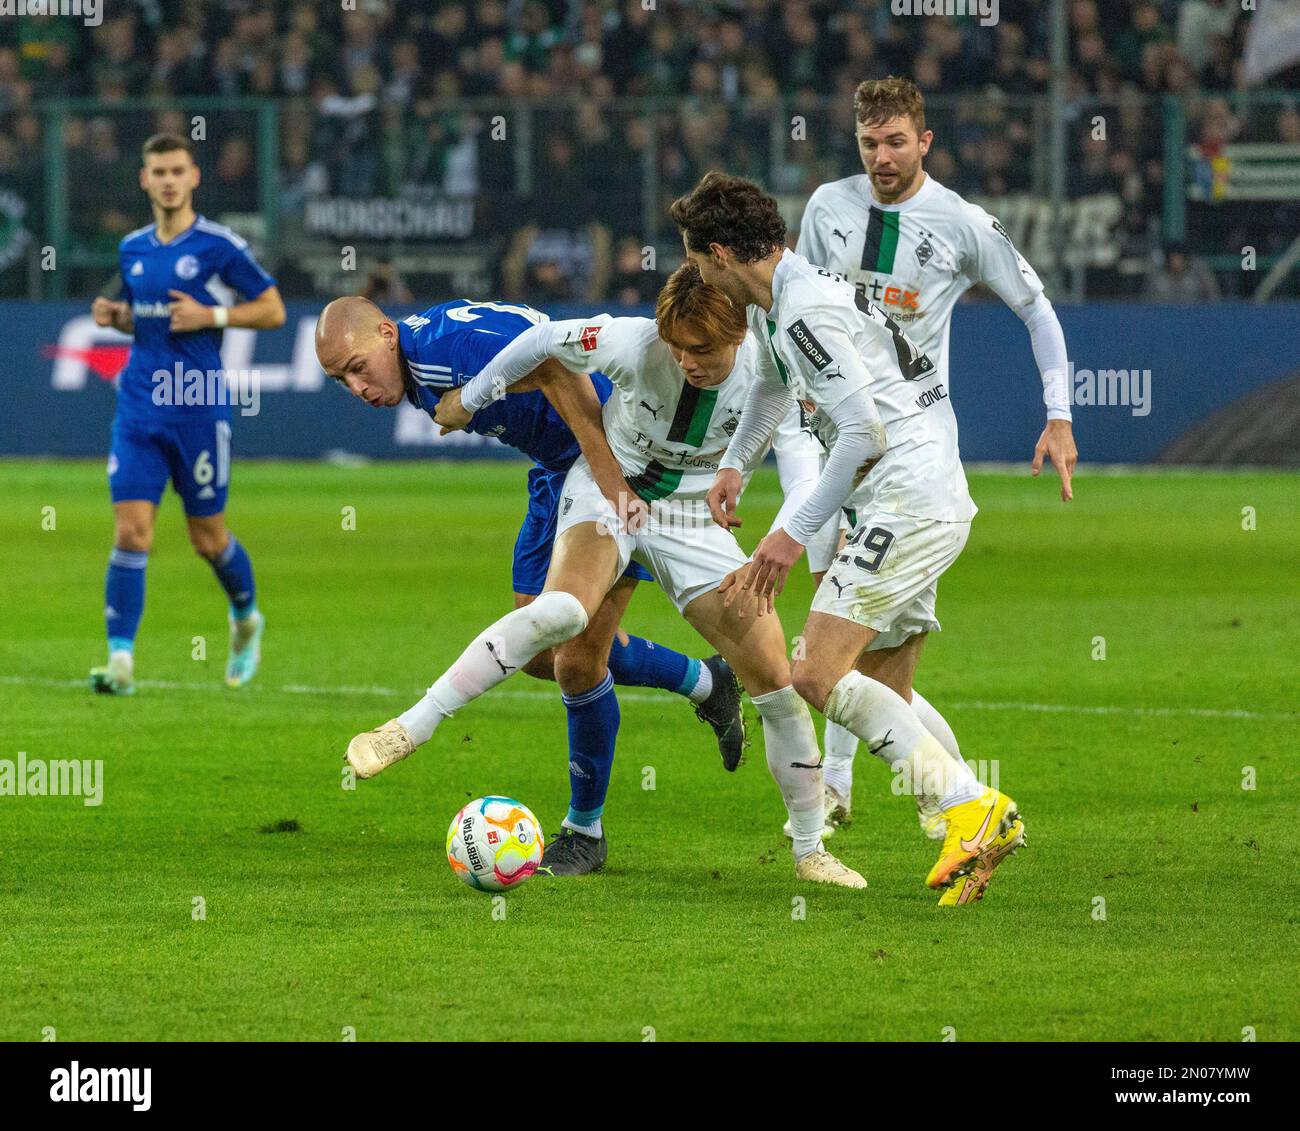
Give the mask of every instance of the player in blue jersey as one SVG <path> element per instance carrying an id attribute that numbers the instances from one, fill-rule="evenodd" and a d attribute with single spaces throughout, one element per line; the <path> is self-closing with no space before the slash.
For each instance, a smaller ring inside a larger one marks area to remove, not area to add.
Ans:
<path id="1" fill-rule="evenodd" d="M 247 683 L 257 671 L 264 621 L 257 608 L 252 567 L 247 551 L 226 528 L 224 514 L 230 476 L 231 399 L 248 407 L 245 394 L 256 392 L 247 375 L 227 375 L 219 355 L 223 326 L 268 330 L 285 324 L 285 309 L 273 278 L 255 262 L 243 238 L 195 213 L 192 196 L 201 178 L 189 141 L 177 135 L 159 134 L 144 143 L 140 184 L 151 204 L 154 222 L 126 236 L 120 243 L 121 299 L 96 298 L 92 311 L 96 323 L 134 336 L 129 358 L 118 382 L 108 470 L 115 529 L 106 582 L 107 666 L 91 669 L 91 687 L 104 694 L 131 694 L 134 689 L 133 647 L 144 605 L 145 569 L 152 542 L 157 509 L 168 479 L 182 499 L 192 546 L 210 565 L 230 601 L 230 650 L 224 678 L 232 688 Z M 223 305 L 220 294 L 240 293 L 247 302 Z"/>
<path id="2" fill-rule="evenodd" d="M 698 660 L 617 630 L 637 582 L 651 575 L 634 562 L 590 620 L 614 644 L 595 666 L 607 666 L 608 674 L 595 686 L 571 686 L 564 670 L 556 670 L 553 648 L 545 648 L 521 670 L 560 682 L 568 715 L 573 799 L 563 825 L 598 845 L 602 863 L 607 849 L 601 817 L 620 714 L 611 684 L 658 687 L 687 696 L 696 706 L 696 714 L 714 730 L 725 768 L 735 770 L 745 741 L 736 677 L 720 655 Z M 366 298 L 338 298 L 323 310 L 316 332 L 317 355 L 325 372 L 373 407 L 396 407 L 405 399 L 433 416 L 443 393 L 472 379 L 509 342 L 545 317 L 527 306 L 460 300 L 444 303 L 397 324 Z M 473 415 L 466 430 L 494 437 L 531 458 L 528 511 L 515 546 L 513 580 L 515 607 L 535 610 L 538 623 L 554 618 L 555 591 L 545 591 L 564 477 L 582 453 L 612 497 L 634 498 L 605 439 L 599 408 L 612 390 L 609 380 L 598 374 L 579 382 L 554 362 L 552 371 L 516 385 Z M 415 709 L 352 741 L 347 757 L 360 777 L 369 777 L 431 737 L 434 728 Z M 381 765 L 374 762 L 375 743 L 391 754 Z"/>

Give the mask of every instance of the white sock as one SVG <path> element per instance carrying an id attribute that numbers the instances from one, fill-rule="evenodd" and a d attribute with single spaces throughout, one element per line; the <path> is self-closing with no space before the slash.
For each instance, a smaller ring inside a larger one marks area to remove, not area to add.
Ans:
<path id="1" fill-rule="evenodd" d="M 859 741 L 856 735 L 837 723 L 827 720 L 824 730 L 824 751 L 823 772 L 826 785 L 843 797 L 850 797 L 852 788 L 852 768 Z"/>
<path id="2" fill-rule="evenodd" d="M 550 591 L 542 594 L 530 604 L 509 613 L 480 633 L 455 662 L 428 690 L 423 698 L 397 718 L 416 745 L 428 741 L 441 722 L 457 710 L 503 681 L 539 653 L 577 636 L 587 625 L 587 615 L 578 599 L 566 592 Z"/>
<path id="3" fill-rule="evenodd" d="M 964 761 L 950 757 L 939 742 L 921 723 L 906 701 L 889 687 L 854 670 L 845 675 L 833 690 L 825 706 L 826 717 L 846 727 L 868 744 L 868 749 L 888 763 L 901 778 L 904 788 L 898 791 L 921 797 L 934 796 L 942 810 L 979 797 L 982 787 Z"/>
<path id="4" fill-rule="evenodd" d="M 598 817 L 592 825 L 584 825 L 576 824 L 566 817 L 562 822 L 562 827 L 567 828 L 584 835 L 597 839 L 603 835 L 603 819 Z"/>
<path id="5" fill-rule="evenodd" d="M 699 662 L 698 677 L 694 686 L 688 694 L 688 698 L 696 704 L 703 703 L 712 692 L 714 685 L 712 672 L 703 662 Z"/>
<path id="6" fill-rule="evenodd" d="M 816 734 L 808 707 L 791 686 L 751 698 L 763 721 L 765 751 L 768 765 L 784 799 L 792 828 L 794 857 L 797 861 L 821 848 L 821 832 L 824 825 L 823 780 Z"/>
<path id="7" fill-rule="evenodd" d="M 954 732 L 944 717 L 913 687 L 912 694 L 911 708 L 923 725 L 953 759 L 961 759 L 960 749 Z"/>

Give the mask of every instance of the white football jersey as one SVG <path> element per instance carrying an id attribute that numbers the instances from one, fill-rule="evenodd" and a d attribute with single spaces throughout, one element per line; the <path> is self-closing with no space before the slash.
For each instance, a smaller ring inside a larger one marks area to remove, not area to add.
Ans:
<path id="1" fill-rule="evenodd" d="M 752 384 L 758 379 L 760 348 L 749 333 L 738 348 L 732 372 L 720 384 L 703 389 L 689 384 L 652 319 L 601 314 L 588 319 L 553 323 L 556 343 L 550 354 L 567 368 L 579 372 L 601 371 L 615 386 L 601 413 L 607 440 L 631 487 L 646 501 L 662 499 L 703 500 L 712 486 L 720 462 L 737 427 Z M 815 459 L 820 445 L 803 424 L 797 404 L 793 406 L 776 431 L 773 443 L 779 458 L 803 456 Z M 765 452 L 744 473 L 747 482 Z"/>
<path id="2" fill-rule="evenodd" d="M 872 196 L 869 178 L 864 173 L 820 186 L 810 197 L 802 217 L 797 251 L 811 262 L 845 276 L 863 297 L 881 307 L 934 362 L 946 391 L 949 378 L 949 335 L 953 308 L 963 293 L 982 281 L 1014 310 L 1033 302 L 1044 290 L 1040 279 L 993 216 L 927 176 L 915 195 L 899 205 L 880 205 Z"/>
<path id="3" fill-rule="evenodd" d="M 752 332 L 768 346 L 761 353 L 763 379 L 792 389 L 797 398 L 811 400 L 817 407 L 815 424 L 824 436 L 829 432 L 829 410 L 855 390 L 865 391 L 874 401 L 886 431 L 886 452 L 854 493 L 855 504 L 886 512 L 945 521 L 969 521 L 975 514 L 960 459 L 956 419 L 936 367 L 880 308 L 864 300 L 845 277 L 817 267 L 797 253 L 786 251 L 772 278 L 773 305 L 769 313 L 752 304 L 747 310 Z"/>

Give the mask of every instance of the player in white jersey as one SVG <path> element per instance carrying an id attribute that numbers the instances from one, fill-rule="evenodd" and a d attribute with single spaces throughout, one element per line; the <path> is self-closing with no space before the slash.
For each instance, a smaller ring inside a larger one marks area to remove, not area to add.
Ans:
<path id="1" fill-rule="evenodd" d="M 865 298 L 882 307 L 935 363 L 939 383 L 949 392 L 949 336 L 954 305 L 971 286 L 984 283 L 1018 315 L 1028 330 L 1042 385 L 1047 422 L 1033 453 L 1032 473 L 1037 477 L 1046 457 L 1060 473 L 1062 500 L 1072 499 L 1071 478 L 1078 458 L 1072 431 L 1065 339 L 1037 273 L 1017 251 L 1003 227 L 989 213 L 936 182 L 921 167 L 934 135 L 926 128 L 923 95 L 911 80 L 892 77 L 860 83 L 855 95 L 856 136 L 865 173 L 822 185 L 811 196 L 802 215 L 797 251 L 809 261 L 844 275 Z M 824 763 L 828 825 L 847 820 L 851 807 L 852 766 L 858 739 L 835 723 L 826 724 Z M 847 516 L 832 520 L 808 545 L 809 568 L 819 585 L 846 533 L 857 502 L 851 496 Z M 929 704 L 915 695 L 913 702 L 928 727 L 955 756 L 959 748 L 950 726 Z"/>
<path id="2" fill-rule="evenodd" d="M 783 632 L 777 618 L 745 619 L 729 605 L 719 585 L 748 561 L 731 532 L 712 523 L 706 497 L 756 379 L 760 347 L 747 336 L 743 313 L 719 292 L 704 285 L 692 267 L 676 271 L 658 298 L 656 319 L 596 317 L 578 321 L 542 322 L 514 338 L 466 385 L 443 394 L 434 418 L 447 429 L 464 427 L 477 411 L 543 366 L 557 361 L 571 371 L 601 371 L 615 386 L 602 412 L 607 439 L 633 496 L 617 497 L 598 484 L 585 457 L 571 467 L 562 490 L 556 540 L 544 593 L 533 605 L 517 610 L 486 629 L 412 711 L 438 722 L 500 682 L 544 647 L 556 646 L 555 675 L 563 690 L 591 687 L 602 678 L 615 624 L 594 615 L 633 557 L 647 567 L 685 619 L 729 661 L 763 719 L 766 757 L 792 822 L 796 876 L 805 880 L 861 889 L 866 881 L 826 851 L 821 841 L 823 785 L 815 730 L 807 707 L 792 685 Z M 801 429 L 797 408 L 791 405 L 742 470 L 742 480 L 758 464 L 773 439 L 788 495 L 783 515 L 796 508 L 818 475 L 815 441 Z"/>
<path id="3" fill-rule="evenodd" d="M 769 348 L 761 352 L 761 370 L 708 499 L 718 525 L 730 525 L 744 483 L 738 469 L 749 464 L 802 391 L 834 431 L 830 453 L 816 487 L 801 507 L 767 536 L 728 588 L 758 599 L 760 613 L 768 611 L 810 538 L 839 510 L 859 483 L 864 485 L 863 505 L 848 541 L 819 589 L 802 635 L 804 648 L 793 669 L 794 686 L 807 701 L 860 738 L 910 785 L 920 808 L 945 824 L 943 847 L 925 883 L 945 891 L 940 903 L 968 902 L 981 897 L 993 870 L 1023 839 L 1023 827 L 1012 799 L 981 786 L 963 760 L 951 756 L 909 708 L 913 672 L 924 632 L 933 629 L 936 580 L 963 548 L 975 510 L 960 463 L 955 419 L 934 365 L 883 311 L 861 298 L 848 281 L 785 249 L 786 229 L 773 198 L 746 180 L 712 172 L 671 207 L 688 256 L 705 278 L 747 309 L 751 328 Z"/>

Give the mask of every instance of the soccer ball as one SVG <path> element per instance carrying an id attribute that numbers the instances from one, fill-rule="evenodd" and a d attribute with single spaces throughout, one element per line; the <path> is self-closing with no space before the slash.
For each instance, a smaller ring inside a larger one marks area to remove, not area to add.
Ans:
<path id="1" fill-rule="evenodd" d="M 466 884 L 476 889 L 498 891 L 517 886 L 534 874 L 541 860 L 544 848 L 542 828 L 534 815 L 526 806 L 511 798 L 490 796 L 469 802 L 457 814 L 449 828 L 446 849 L 449 863 L 454 874 Z"/>

